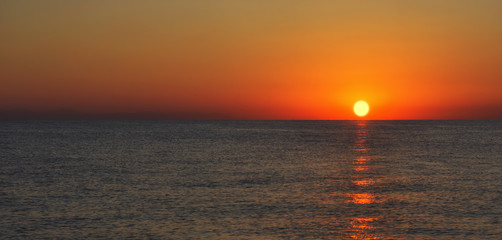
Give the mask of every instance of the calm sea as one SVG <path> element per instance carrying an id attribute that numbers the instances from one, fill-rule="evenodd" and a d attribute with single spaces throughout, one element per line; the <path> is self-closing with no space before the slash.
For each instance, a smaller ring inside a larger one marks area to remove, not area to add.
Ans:
<path id="1" fill-rule="evenodd" d="M 24 121 L 2 121 L 0 125 L 0 238 L 53 239 L 113 238 L 122 239 L 435 239 L 502 239 L 502 121 Z"/>

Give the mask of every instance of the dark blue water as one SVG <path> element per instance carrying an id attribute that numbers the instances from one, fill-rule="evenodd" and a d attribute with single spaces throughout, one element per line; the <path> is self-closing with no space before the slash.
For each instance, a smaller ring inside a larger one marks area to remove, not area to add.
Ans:
<path id="1" fill-rule="evenodd" d="M 502 239 L 502 121 L 182 121 L 0 121 L 0 238 L 24 238 L 28 239 L 53 238 L 76 239 L 87 238 L 222 239 Z"/>

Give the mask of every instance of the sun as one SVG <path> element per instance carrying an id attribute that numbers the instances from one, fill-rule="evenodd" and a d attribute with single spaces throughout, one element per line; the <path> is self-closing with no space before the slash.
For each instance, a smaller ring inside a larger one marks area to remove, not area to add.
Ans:
<path id="1" fill-rule="evenodd" d="M 360 117 L 363 117 L 367 115 L 369 111 L 369 107 L 368 103 L 362 100 L 355 102 L 353 109 L 355 114 Z"/>

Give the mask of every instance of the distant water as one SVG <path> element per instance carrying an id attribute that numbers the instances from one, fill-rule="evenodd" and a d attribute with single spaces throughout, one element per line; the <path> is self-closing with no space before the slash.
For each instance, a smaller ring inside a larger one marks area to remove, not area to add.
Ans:
<path id="1" fill-rule="evenodd" d="M 502 239 L 502 121 L 211 121 L 2 121 L 0 125 L 0 238 L 53 239 L 113 238 L 194 239 Z"/>

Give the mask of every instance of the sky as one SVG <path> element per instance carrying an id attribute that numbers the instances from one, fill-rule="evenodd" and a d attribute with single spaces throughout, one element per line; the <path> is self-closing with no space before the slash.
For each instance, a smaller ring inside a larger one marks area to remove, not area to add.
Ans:
<path id="1" fill-rule="evenodd" d="M 420 1 L 392 0 L 343 1 L 265 0 L 241 1 L 237 0 L 121 1 L 93 0 L 85 1 L 23 0 L 9 1 L 0 1 L 0 119 L 256 119 L 292 119 L 335 120 L 358 119 L 351 109 L 357 100 L 365 100 L 370 106 L 370 113 L 363 119 L 502 119 L 502 0 L 424 0 Z"/>

